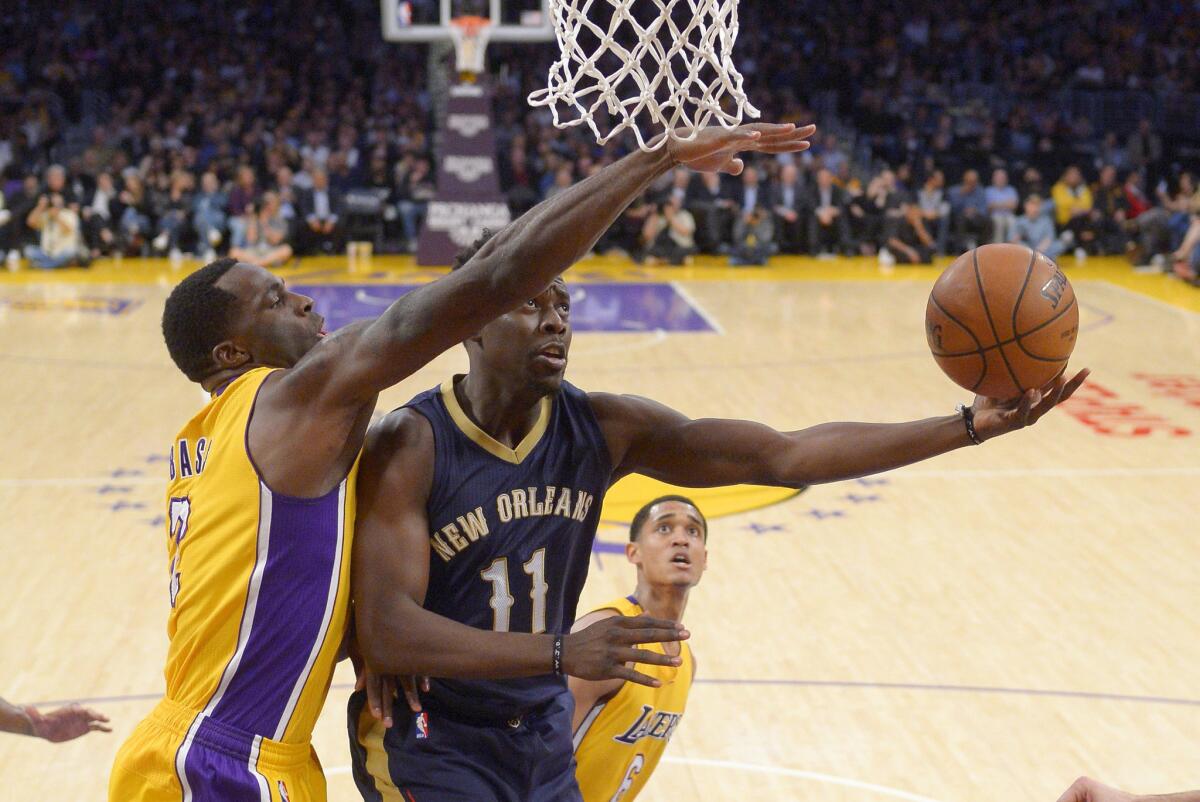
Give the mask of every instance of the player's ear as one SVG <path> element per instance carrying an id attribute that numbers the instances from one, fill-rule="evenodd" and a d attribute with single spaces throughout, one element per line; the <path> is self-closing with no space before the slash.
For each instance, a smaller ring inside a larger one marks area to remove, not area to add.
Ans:
<path id="1" fill-rule="evenodd" d="M 641 562 L 639 544 L 636 542 L 631 542 L 626 544 L 625 549 L 627 560 L 632 564 L 640 566 Z"/>
<path id="2" fill-rule="evenodd" d="M 482 336 L 482 331 L 476 332 L 463 340 L 462 344 L 469 354 L 471 353 L 473 349 L 483 349 Z"/>
<path id="3" fill-rule="evenodd" d="M 215 346 L 212 352 L 214 362 L 221 370 L 240 367 L 250 361 L 251 355 L 231 340 L 226 340 Z"/>

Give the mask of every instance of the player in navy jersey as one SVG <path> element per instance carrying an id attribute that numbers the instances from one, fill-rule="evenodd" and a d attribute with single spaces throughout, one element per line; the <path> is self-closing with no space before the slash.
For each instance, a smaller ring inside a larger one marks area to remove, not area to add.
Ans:
<path id="1" fill-rule="evenodd" d="M 549 674 L 518 680 L 491 680 L 493 656 L 455 641 L 432 639 L 419 623 L 431 611 L 467 625 L 466 631 L 568 633 L 584 581 L 605 491 L 617 479 L 634 471 L 676 485 L 699 487 L 749 483 L 794 487 L 857 477 L 902 466 L 1030 425 L 1069 395 L 1086 379 L 1086 370 L 1008 403 L 978 397 L 967 413 L 898 424 L 832 423 L 788 433 L 740 420 L 692 420 L 656 402 L 632 396 L 584 392 L 563 380 L 571 339 L 569 292 L 561 278 L 521 307 L 489 323 L 465 342 L 471 369 L 422 394 L 384 418 L 368 435 L 359 480 L 359 510 L 353 567 L 357 633 L 367 662 L 378 674 L 403 673 L 414 651 L 423 651 L 425 665 L 447 656 L 433 676 L 476 679 L 433 679 L 419 699 L 420 711 L 385 728 L 366 708 L 362 693 L 351 699 L 349 719 L 356 780 L 366 800 L 403 798 L 424 802 L 527 802 L 579 800 L 572 758 L 571 700 L 563 677 Z M 487 234 L 472 246 L 486 248 Z"/>

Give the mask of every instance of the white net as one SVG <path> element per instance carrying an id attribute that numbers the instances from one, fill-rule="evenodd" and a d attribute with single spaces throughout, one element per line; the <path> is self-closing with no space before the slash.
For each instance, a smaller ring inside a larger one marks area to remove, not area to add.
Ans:
<path id="1" fill-rule="evenodd" d="M 714 120 L 728 129 L 739 125 L 744 117 L 757 118 L 760 112 L 750 103 L 743 89 L 743 80 L 731 57 L 738 30 L 737 0 L 550 0 L 550 9 L 561 57 L 550 69 L 547 88 L 530 94 L 530 105 L 549 107 L 555 126 L 562 129 L 587 123 L 601 145 L 630 129 L 642 150 L 654 150 L 666 142 L 661 133 L 689 139 Z"/>
<path id="2" fill-rule="evenodd" d="M 486 18 L 469 16 L 451 19 L 450 35 L 456 50 L 456 68 L 458 72 L 475 75 L 483 73 L 485 66 L 485 54 L 491 31 L 491 24 Z"/>

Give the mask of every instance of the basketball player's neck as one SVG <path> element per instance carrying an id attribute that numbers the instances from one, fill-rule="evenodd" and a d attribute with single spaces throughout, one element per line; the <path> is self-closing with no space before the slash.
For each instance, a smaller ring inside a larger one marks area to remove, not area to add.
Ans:
<path id="1" fill-rule="evenodd" d="M 207 377 L 201 381 L 201 386 L 206 393 L 212 394 L 226 386 L 245 373 L 255 368 L 264 366 L 254 364 L 250 364 L 224 370 Z"/>
<path id="2" fill-rule="evenodd" d="M 664 585 L 650 584 L 645 578 L 643 573 L 639 571 L 638 584 L 634 594 L 639 604 L 649 616 L 681 623 L 691 588 L 672 584 Z"/>
<path id="3" fill-rule="evenodd" d="M 483 372 L 470 372 L 454 385 L 455 395 L 460 405 L 473 422 L 494 439 L 513 448 L 523 440 L 536 423 L 543 394 L 528 386 L 505 382 L 499 377 Z"/>

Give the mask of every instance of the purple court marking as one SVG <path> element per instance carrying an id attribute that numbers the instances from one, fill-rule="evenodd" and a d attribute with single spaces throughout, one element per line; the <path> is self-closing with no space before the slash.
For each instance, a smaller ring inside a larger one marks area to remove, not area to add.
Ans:
<path id="1" fill-rule="evenodd" d="M 968 693 L 1077 699 L 1200 707 L 1200 699 L 1067 690 L 964 685 L 803 679 L 705 678 L 701 677 L 694 680 L 698 684 L 737 686 L 832 688 L 855 690 L 893 690 L 956 693 Z M 38 707 L 59 706 L 73 703 L 86 705 L 157 700 L 162 694 L 156 693 L 39 701 L 31 704 Z M 354 689 L 351 683 L 334 683 L 330 689 L 342 691 Z"/>
<path id="2" fill-rule="evenodd" d="M 613 283 L 609 284 L 580 284 L 571 287 L 572 308 L 571 319 L 573 330 L 587 332 L 650 332 L 660 330 L 672 332 L 714 332 L 713 328 L 690 302 L 667 283 Z M 296 285 L 292 291 L 313 297 L 316 311 L 325 316 L 327 329 L 332 331 L 356 320 L 379 316 L 393 301 L 422 285 L 370 284 L 344 284 L 340 285 Z"/>
<path id="3" fill-rule="evenodd" d="M 753 522 L 741 528 L 744 530 L 753 532 L 756 535 L 762 535 L 767 533 L 787 531 L 785 526 L 776 524 L 775 525 L 761 524 Z"/>
<path id="4" fill-rule="evenodd" d="M 57 311 L 78 312 L 118 316 L 137 308 L 142 302 L 138 299 L 114 297 L 81 296 L 77 298 L 48 299 L 42 298 L 0 298 L 0 306 L 22 311 L 45 312 Z"/>

